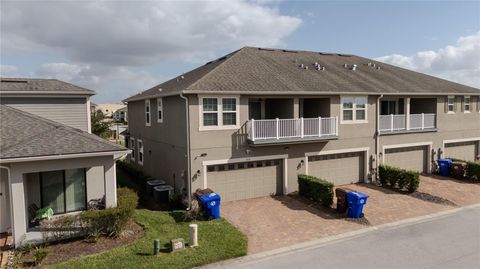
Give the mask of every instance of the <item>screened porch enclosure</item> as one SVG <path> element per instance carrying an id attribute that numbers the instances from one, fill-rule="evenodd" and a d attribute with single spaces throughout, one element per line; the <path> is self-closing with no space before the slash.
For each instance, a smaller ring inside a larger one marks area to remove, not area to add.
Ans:
<path id="1" fill-rule="evenodd" d="M 31 206 L 34 208 L 52 208 L 54 214 L 60 214 L 84 210 L 87 208 L 86 190 L 86 168 L 79 168 L 75 169 L 70 169 L 30 173 L 26 175 L 28 194 L 28 202 L 27 206 Z"/>

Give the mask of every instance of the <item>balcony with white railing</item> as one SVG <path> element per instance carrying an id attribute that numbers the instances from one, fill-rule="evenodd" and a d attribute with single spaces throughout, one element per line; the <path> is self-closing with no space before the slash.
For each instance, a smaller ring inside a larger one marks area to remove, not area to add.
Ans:
<path id="1" fill-rule="evenodd" d="M 301 142 L 334 139 L 338 137 L 338 119 L 335 117 L 320 117 L 316 118 L 277 119 L 270 119 L 256 120 L 252 119 L 247 122 L 248 135 L 248 139 L 251 144 L 273 144 L 278 143 Z"/>
<path id="2" fill-rule="evenodd" d="M 436 130 L 436 114 L 432 113 L 422 113 L 420 114 L 409 114 L 408 116 L 403 114 L 399 115 L 380 115 L 379 122 L 379 130 L 381 134 L 395 133 L 408 132 L 431 131 Z"/>

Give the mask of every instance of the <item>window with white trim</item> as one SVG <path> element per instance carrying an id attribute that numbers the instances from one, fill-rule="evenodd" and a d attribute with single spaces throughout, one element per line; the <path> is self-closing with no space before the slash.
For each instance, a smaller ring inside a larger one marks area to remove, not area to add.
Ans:
<path id="1" fill-rule="evenodd" d="M 463 102 L 464 108 L 464 112 L 468 112 L 466 113 L 470 112 L 471 103 L 470 100 L 470 96 L 464 96 L 464 104 Z"/>
<path id="2" fill-rule="evenodd" d="M 130 139 L 130 143 L 129 148 L 131 149 L 131 153 L 130 157 L 131 161 L 135 161 L 135 138 L 131 137 Z"/>
<path id="3" fill-rule="evenodd" d="M 145 100 L 145 122 L 146 126 L 150 126 L 151 124 L 151 113 L 150 100 Z"/>
<path id="4" fill-rule="evenodd" d="M 448 96 L 447 101 L 447 112 L 452 113 L 456 112 L 455 111 L 455 97 L 453 96 Z"/>
<path id="5" fill-rule="evenodd" d="M 341 121 L 344 122 L 367 122 L 367 97 L 361 96 L 363 97 L 341 97 L 342 110 Z"/>
<path id="6" fill-rule="evenodd" d="M 161 98 L 157 98 L 157 121 L 158 123 L 162 123 L 163 121 L 163 99 Z"/>
<path id="7" fill-rule="evenodd" d="M 144 148 L 143 141 L 139 139 L 137 140 L 138 146 L 138 163 L 141 165 L 143 165 L 144 157 Z"/>
<path id="8" fill-rule="evenodd" d="M 200 129 L 222 129 L 237 128 L 239 119 L 238 106 L 238 97 L 200 97 Z"/>

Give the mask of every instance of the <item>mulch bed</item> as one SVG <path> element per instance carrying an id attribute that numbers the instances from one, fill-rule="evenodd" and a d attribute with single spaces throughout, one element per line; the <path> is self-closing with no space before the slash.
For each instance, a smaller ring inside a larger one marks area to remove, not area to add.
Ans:
<path id="1" fill-rule="evenodd" d="M 96 254 L 111 249 L 127 245 L 136 241 L 144 236 L 144 231 L 143 227 L 132 221 L 128 225 L 123 235 L 117 238 L 101 237 L 95 242 L 84 239 L 75 240 L 46 246 L 47 255 L 40 265 L 33 267 L 33 255 L 35 251 L 34 249 L 29 252 L 22 255 L 21 264 L 17 264 L 18 268 L 45 268 L 50 265 L 60 263 L 72 259 L 88 255 Z"/>

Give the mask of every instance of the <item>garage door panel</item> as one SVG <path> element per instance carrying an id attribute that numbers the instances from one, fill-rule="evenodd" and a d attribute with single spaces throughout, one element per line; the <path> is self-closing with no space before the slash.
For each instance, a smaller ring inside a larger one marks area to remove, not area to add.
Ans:
<path id="1" fill-rule="evenodd" d="M 427 172 L 428 151 L 428 147 L 424 146 L 419 146 L 417 147 L 409 147 L 389 149 L 385 149 L 385 164 L 391 166 L 398 167 L 403 169 L 421 172 Z"/>
<path id="2" fill-rule="evenodd" d="M 357 182 L 364 181 L 364 168 L 365 164 L 364 159 L 364 152 L 357 152 L 353 153 L 337 154 L 315 156 L 309 157 L 309 165 L 308 169 L 310 175 L 324 179 L 338 185 L 348 184 Z"/>
<path id="3" fill-rule="evenodd" d="M 208 187 L 219 193 L 224 201 L 237 200 L 274 195 L 281 192 L 283 178 L 282 175 L 281 162 L 277 161 L 260 161 L 258 162 L 240 163 L 238 164 L 225 166 L 221 165 L 208 167 L 207 180 Z"/>
<path id="4" fill-rule="evenodd" d="M 470 161 L 474 161 L 477 154 L 478 154 L 477 149 L 477 145 L 478 141 L 469 141 L 471 142 L 467 142 L 451 143 L 445 144 L 445 151 L 444 156 L 448 158 L 453 158 L 465 160 Z"/>

